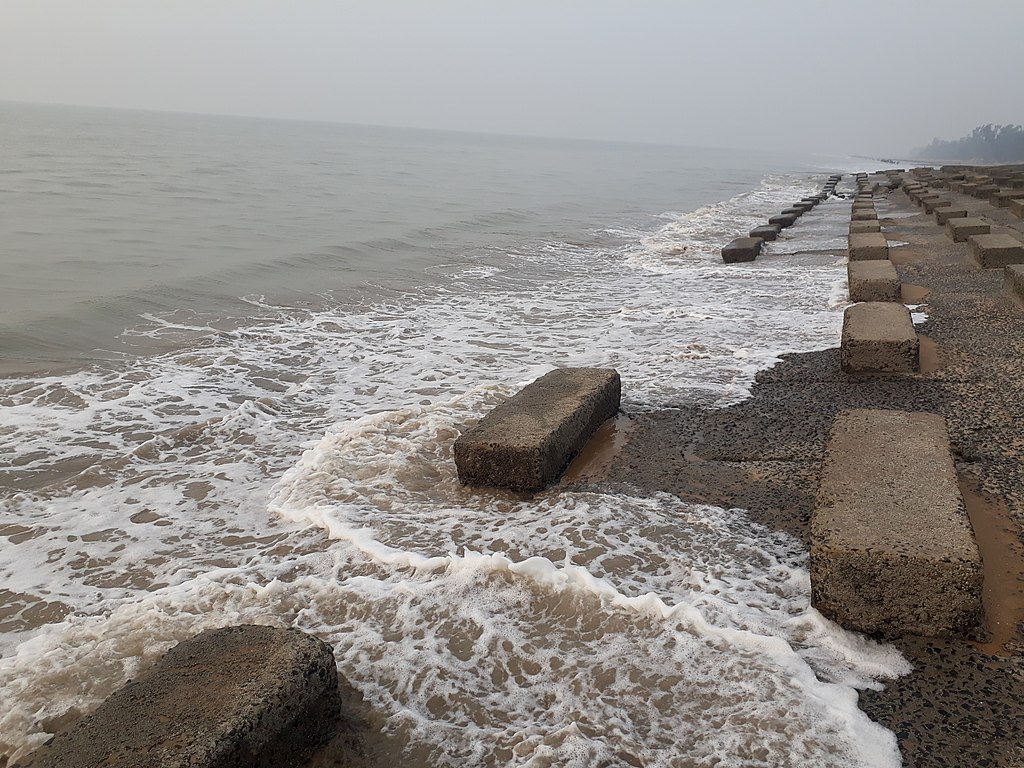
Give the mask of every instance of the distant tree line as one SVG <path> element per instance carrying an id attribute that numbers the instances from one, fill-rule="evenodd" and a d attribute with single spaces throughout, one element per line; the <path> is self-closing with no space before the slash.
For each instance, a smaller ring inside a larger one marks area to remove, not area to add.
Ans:
<path id="1" fill-rule="evenodd" d="M 936 138 L 927 146 L 914 151 L 913 156 L 931 160 L 969 161 L 992 163 L 1007 163 L 1024 162 L 1024 128 L 1020 125 L 998 125 L 988 124 L 974 128 L 970 135 L 962 138 L 948 141 Z"/>

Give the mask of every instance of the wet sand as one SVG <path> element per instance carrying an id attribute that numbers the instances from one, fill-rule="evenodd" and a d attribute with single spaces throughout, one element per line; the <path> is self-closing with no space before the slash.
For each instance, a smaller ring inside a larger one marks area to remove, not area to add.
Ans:
<path id="1" fill-rule="evenodd" d="M 880 193 L 877 206 L 886 236 L 908 244 L 891 250 L 904 285 L 903 298 L 929 316 L 922 326 L 922 372 L 914 376 L 850 378 L 839 369 L 839 349 L 785 356 L 781 363 L 759 374 L 752 398 L 731 408 L 709 410 L 681 407 L 633 416 L 631 438 L 621 447 L 600 487 L 628 487 L 633 492 L 669 492 L 691 501 L 746 508 L 756 520 L 806 540 L 827 434 L 836 413 L 847 408 L 886 408 L 940 413 L 947 418 L 963 494 L 984 556 L 986 625 L 968 638 L 907 638 L 894 642 L 914 666 L 912 674 L 888 683 L 883 691 L 863 691 L 859 702 L 865 713 L 897 734 L 905 766 L 1024 766 L 1024 644 L 1020 630 L 1024 615 L 1024 432 L 1024 308 L 1002 288 L 1002 270 L 980 270 L 968 256 L 966 244 L 953 244 L 933 219 L 914 207 L 902 192 Z M 984 216 L 996 210 L 970 198 Z M 915 215 L 886 219 L 888 211 Z"/>

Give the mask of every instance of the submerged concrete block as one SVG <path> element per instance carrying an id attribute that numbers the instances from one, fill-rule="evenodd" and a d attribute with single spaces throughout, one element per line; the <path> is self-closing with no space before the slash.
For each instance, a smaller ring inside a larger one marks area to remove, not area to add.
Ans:
<path id="1" fill-rule="evenodd" d="M 721 252 L 723 262 L 728 263 L 747 262 L 754 261 L 759 254 L 764 241 L 759 237 L 746 237 L 736 238 L 723 248 Z"/>
<path id="2" fill-rule="evenodd" d="M 749 232 L 749 236 L 752 238 L 759 238 L 765 241 L 775 241 L 781 229 L 775 225 L 762 225 L 757 227 L 756 227 Z"/>
<path id="3" fill-rule="evenodd" d="M 951 219 L 958 218 L 966 218 L 968 213 L 966 209 L 947 207 L 935 208 L 934 213 L 935 219 L 938 224 L 943 225 Z"/>
<path id="4" fill-rule="evenodd" d="M 849 227 L 849 234 L 860 233 L 881 233 L 881 225 L 879 221 L 875 220 L 869 221 L 851 221 Z"/>
<path id="5" fill-rule="evenodd" d="M 792 226 L 797 220 L 798 216 L 790 214 L 780 214 L 771 217 L 767 220 L 769 224 L 776 225 L 783 229 Z"/>
<path id="6" fill-rule="evenodd" d="M 1003 234 L 983 234 L 970 236 L 968 240 L 968 251 L 983 268 L 1001 268 L 1011 264 L 1017 264 L 1024 263 L 1024 243 L 1009 235 Z"/>
<path id="7" fill-rule="evenodd" d="M 502 487 L 517 491 L 539 491 L 556 480 L 601 424 L 618 411 L 621 395 L 620 376 L 614 369 L 590 368 L 565 368 L 549 372 L 494 409 L 455 441 L 454 452 L 459 479 L 463 484 Z"/>
<path id="8" fill-rule="evenodd" d="M 297 630 L 260 626 L 238 626 L 206 631 L 175 646 L 152 668 L 111 695 L 98 709 L 18 763 L 19 768 L 152 768 L 156 766 L 207 768 L 293 766 L 303 764 L 310 752 L 333 735 L 341 711 L 336 664 L 330 645 Z"/>
<path id="9" fill-rule="evenodd" d="M 955 218 L 949 219 L 946 223 L 946 234 L 955 242 L 966 242 L 968 237 L 973 235 L 990 234 L 990 226 L 985 220 L 978 218 L 968 217 L 966 218 Z"/>
<path id="10" fill-rule="evenodd" d="M 850 300 L 856 302 L 899 302 L 901 297 L 901 284 L 894 265 L 888 259 L 869 261 L 848 261 L 848 281 Z"/>
<path id="11" fill-rule="evenodd" d="M 841 411 L 830 433 L 810 529 L 810 564 L 812 603 L 822 613 L 848 629 L 894 637 L 909 635 L 939 636 L 967 632 L 979 624 L 983 616 L 981 558 L 959 489 L 944 418 L 935 414 L 882 410 Z"/>
<path id="12" fill-rule="evenodd" d="M 842 369 L 848 373 L 915 372 L 919 367 L 919 341 L 913 325 L 909 310 L 902 304 L 894 302 L 867 302 L 850 306 L 845 310 L 841 341 L 840 356 Z"/>
<path id="13" fill-rule="evenodd" d="M 851 261 L 882 259 L 888 259 L 888 244 L 885 236 L 880 233 L 850 233 L 848 240 L 848 254 Z"/>

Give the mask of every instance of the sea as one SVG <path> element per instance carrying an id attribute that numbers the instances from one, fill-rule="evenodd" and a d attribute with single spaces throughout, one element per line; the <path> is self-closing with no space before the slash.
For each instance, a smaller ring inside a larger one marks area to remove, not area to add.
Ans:
<path id="1" fill-rule="evenodd" d="M 755 375 L 788 354 L 836 346 L 846 295 L 844 239 L 849 204 L 833 197 L 748 264 L 722 264 L 720 246 L 822 186 L 830 173 L 872 169 L 856 158 L 490 135 L 262 119 L 3 103 L 0 107 L 0 760 L 14 761 L 81 716 L 179 642 L 207 628 L 242 623 L 297 627 L 332 644 L 340 673 L 362 696 L 384 741 L 410 766 L 899 766 L 895 736 L 858 710 L 858 693 L 910 671 L 895 648 L 842 630 L 811 608 L 806 550 L 794 537 L 756 524 L 743 509 L 722 509 L 667 495 L 557 487 L 532 497 L 460 486 L 451 455 L 456 436 L 523 385 L 557 366 L 611 366 L 622 374 L 624 418 L 663 408 L 723 408 L 749 398 Z"/>

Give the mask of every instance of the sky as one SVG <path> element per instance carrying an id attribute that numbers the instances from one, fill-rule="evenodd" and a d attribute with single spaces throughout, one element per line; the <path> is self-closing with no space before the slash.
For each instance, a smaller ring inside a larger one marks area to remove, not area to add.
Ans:
<path id="1" fill-rule="evenodd" d="M 890 157 L 939 138 L 957 138 L 982 123 L 1024 123 L 1018 40 L 1024 38 L 1024 5 L 1018 0 L 859 0 L 855 2 L 788 0 L 333 0 L 0 0 L 0 100 L 255 116 L 498 133 Z"/>

